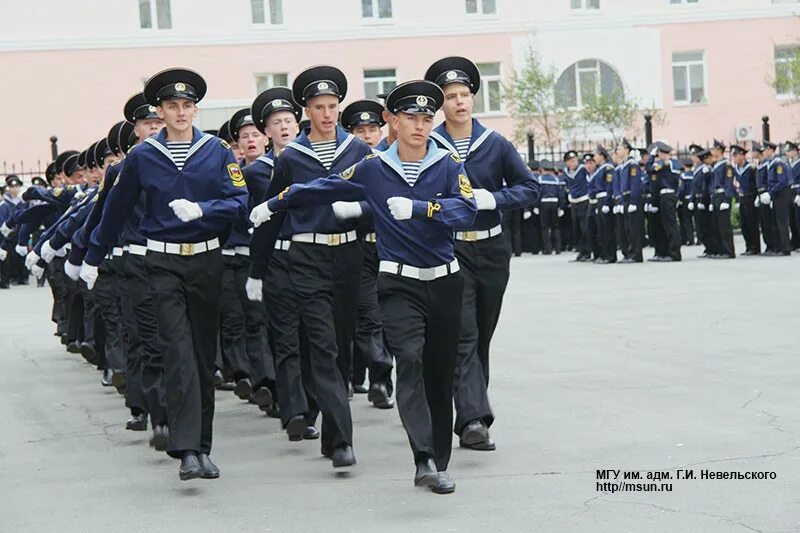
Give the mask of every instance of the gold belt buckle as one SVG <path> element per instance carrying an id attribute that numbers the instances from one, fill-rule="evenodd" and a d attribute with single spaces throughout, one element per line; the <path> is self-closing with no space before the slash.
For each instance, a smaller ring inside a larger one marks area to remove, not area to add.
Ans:
<path id="1" fill-rule="evenodd" d="M 338 234 L 330 234 L 332 235 L 328 235 L 328 246 L 337 246 L 341 244 L 341 236 Z"/>
<path id="2" fill-rule="evenodd" d="M 477 231 L 466 231 L 464 232 L 463 233 L 463 240 L 468 241 L 477 241 L 478 233 Z"/>
<path id="3" fill-rule="evenodd" d="M 181 244 L 180 245 L 180 250 L 179 252 L 180 256 L 190 256 L 194 255 L 194 244 L 188 243 L 183 243 Z"/>

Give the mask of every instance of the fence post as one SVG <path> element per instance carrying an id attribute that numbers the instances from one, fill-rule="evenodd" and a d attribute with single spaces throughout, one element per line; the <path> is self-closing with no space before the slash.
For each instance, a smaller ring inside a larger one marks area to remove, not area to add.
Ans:
<path id="1" fill-rule="evenodd" d="M 535 160 L 535 154 L 534 135 L 531 133 L 527 133 L 527 149 L 528 161 L 531 162 Z"/>
<path id="2" fill-rule="evenodd" d="M 57 144 L 58 138 L 54 135 L 49 138 L 51 145 L 51 152 L 52 160 L 55 161 L 55 160 L 58 155 L 58 149 Z"/>
<path id="3" fill-rule="evenodd" d="M 770 132 L 769 117 L 767 116 L 763 116 L 762 119 L 762 135 L 763 141 L 769 141 L 770 139 Z"/>
<path id="4" fill-rule="evenodd" d="M 653 140 L 652 117 L 649 113 L 644 115 L 645 123 L 645 140 L 648 147 L 652 144 Z"/>

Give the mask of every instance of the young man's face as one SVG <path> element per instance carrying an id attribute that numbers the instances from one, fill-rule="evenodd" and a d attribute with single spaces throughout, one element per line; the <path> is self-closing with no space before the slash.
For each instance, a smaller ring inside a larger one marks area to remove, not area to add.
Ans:
<path id="1" fill-rule="evenodd" d="M 139 141 L 143 141 L 147 138 L 155 135 L 164 127 L 165 123 L 161 118 L 153 118 L 149 119 L 143 119 L 137 120 L 134 126 L 134 132 Z"/>
<path id="2" fill-rule="evenodd" d="M 584 162 L 585 169 L 586 168 L 589 173 L 593 173 L 596 169 L 597 168 L 597 164 L 595 160 L 593 159 L 589 159 Z"/>
<path id="3" fill-rule="evenodd" d="M 671 157 L 671 154 L 666 152 L 658 151 L 656 156 L 658 160 L 665 161 L 669 161 Z"/>
<path id="4" fill-rule="evenodd" d="M 621 145 L 616 148 L 614 155 L 615 155 L 616 160 L 620 161 L 624 161 L 628 157 L 629 153 L 629 150 L 625 147 Z"/>
<path id="5" fill-rule="evenodd" d="M 248 161 L 252 161 L 264 154 L 267 138 L 253 125 L 248 125 L 239 129 L 239 134 L 238 145 L 244 156 Z"/>
<path id="6" fill-rule="evenodd" d="M 773 157 L 774 155 L 774 150 L 770 148 L 764 148 L 763 153 L 764 157 L 768 159 Z"/>
<path id="7" fill-rule="evenodd" d="M 696 166 L 701 164 L 700 158 L 695 155 L 691 155 L 691 159 L 694 165 Z"/>
<path id="8" fill-rule="evenodd" d="M 21 188 L 19 185 L 8 185 L 6 188 L 6 192 L 10 197 L 15 198 L 19 195 Z"/>
<path id="9" fill-rule="evenodd" d="M 79 169 L 74 171 L 72 175 L 68 177 L 71 184 L 75 185 L 79 185 L 85 183 L 84 169 Z"/>
<path id="10" fill-rule="evenodd" d="M 576 157 L 572 157 L 565 162 L 566 166 L 569 170 L 575 170 L 578 166 L 578 160 Z"/>
<path id="11" fill-rule="evenodd" d="M 295 115 L 289 111 L 279 111 L 270 114 L 266 121 L 265 128 L 266 134 L 273 142 L 277 151 L 281 150 L 293 140 L 295 139 L 299 132 L 299 127 Z"/>
<path id="12" fill-rule="evenodd" d="M 798 151 L 796 150 L 787 150 L 786 153 L 787 158 L 794 160 L 795 159 L 798 157 Z"/>
<path id="13" fill-rule="evenodd" d="M 179 133 L 185 132 L 192 128 L 192 123 L 198 112 L 195 102 L 191 100 L 183 98 L 164 100 L 156 109 L 158 115 L 169 129 Z"/>
<path id="14" fill-rule="evenodd" d="M 370 124 L 366 125 L 358 126 L 352 130 L 353 135 L 354 135 L 367 143 L 370 148 L 374 148 L 380 141 L 382 134 L 380 127 L 375 124 Z"/>
<path id="15" fill-rule="evenodd" d="M 339 101 L 338 97 L 331 95 L 319 95 L 308 100 L 305 110 L 307 116 L 311 124 L 312 131 L 322 135 L 330 135 L 335 131 L 339 112 Z"/>
<path id="16" fill-rule="evenodd" d="M 396 130 L 394 128 L 391 118 L 393 115 L 387 110 L 382 111 L 382 117 L 387 126 L 389 134 L 392 138 L 396 138 L 397 134 Z"/>
<path id="17" fill-rule="evenodd" d="M 411 114 L 402 112 L 391 116 L 399 141 L 413 148 L 420 148 L 426 146 L 433 126 L 433 117 L 426 114 Z"/>
<path id="18" fill-rule="evenodd" d="M 54 188 L 58 188 L 63 187 L 65 183 L 65 178 L 64 180 L 63 174 L 58 174 L 52 178 L 51 182 L 51 186 Z"/>
<path id="19" fill-rule="evenodd" d="M 459 83 L 452 83 L 444 86 L 443 91 L 445 96 L 442 108 L 447 122 L 458 124 L 463 124 L 471 120 L 474 103 L 474 97 L 470 90 L 466 85 Z"/>
<path id="20" fill-rule="evenodd" d="M 744 153 L 739 152 L 733 156 L 733 160 L 736 165 L 738 166 L 742 166 L 744 165 L 746 161 L 746 157 Z"/>

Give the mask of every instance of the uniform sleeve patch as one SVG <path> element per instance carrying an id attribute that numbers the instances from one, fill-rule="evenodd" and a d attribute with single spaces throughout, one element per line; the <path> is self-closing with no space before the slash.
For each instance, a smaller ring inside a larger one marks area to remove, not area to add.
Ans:
<path id="1" fill-rule="evenodd" d="M 606 181 L 607 183 L 611 183 L 613 180 L 613 174 L 611 173 L 607 173 L 606 176 Z"/>
<path id="2" fill-rule="evenodd" d="M 638 167 L 635 165 L 634 164 L 631 168 L 630 176 L 633 177 L 637 176 L 638 174 Z"/>
<path id="3" fill-rule="evenodd" d="M 227 170 L 232 183 L 236 187 L 245 187 L 245 182 L 240 168 L 237 163 L 232 163 L 227 165 Z"/>
<path id="4" fill-rule="evenodd" d="M 729 178 L 733 177 L 733 170 L 730 168 L 728 168 L 727 171 L 727 177 Z"/>
<path id="5" fill-rule="evenodd" d="M 780 165 L 778 165 L 776 169 L 776 173 L 780 175 L 781 174 L 783 173 L 783 167 Z"/>
<path id="6" fill-rule="evenodd" d="M 470 199 L 474 197 L 472 186 L 468 178 L 465 174 L 458 174 L 459 188 L 462 195 L 466 198 Z"/>
<path id="7" fill-rule="evenodd" d="M 356 165 L 354 164 L 348 168 L 343 171 L 340 175 L 342 179 L 346 180 L 350 180 L 353 176 L 355 171 Z"/>

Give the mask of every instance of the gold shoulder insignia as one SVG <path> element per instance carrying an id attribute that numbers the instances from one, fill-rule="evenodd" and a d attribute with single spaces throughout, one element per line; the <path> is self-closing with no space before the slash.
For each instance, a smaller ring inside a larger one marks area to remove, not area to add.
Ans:
<path id="1" fill-rule="evenodd" d="M 462 195 L 466 198 L 470 199 L 474 197 L 473 190 L 470 182 L 468 178 L 465 174 L 458 174 L 459 188 Z"/>
<path id="2" fill-rule="evenodd" d="M 220 139 L 220 144 L 226 149 L 231 149 L 231 147 L 228 142 L 223 139 Z"/>
<path id="3" fill-rule="evenodd" d="M 62 194 L 64 189 L 62 188 L 56 188 L 54 189 L 53 190 L 53 196 L 57 198 Z"/>
<path id="4" fill-rule="evenodd" d="M 343 171 L 340 175 L 341 178 L 345 180 L 350 180 L 353 176 L 356 168 L 355 164 L 348 168 Z"/>
<path id="5" fill-rule="evenodd" d="M 456 163 L 461 163 L 462 161 L 460 157 L 457 154 L 451 153 L 450 156 Z"/>
<path id="6" fill-rule="evenodd" d="M 232 183 L 236 187 L 244 187 L 246 184 L 241 171 L 240 166 L 236 163 L 232 163 L 227 165 L 227 170 Z"/>

